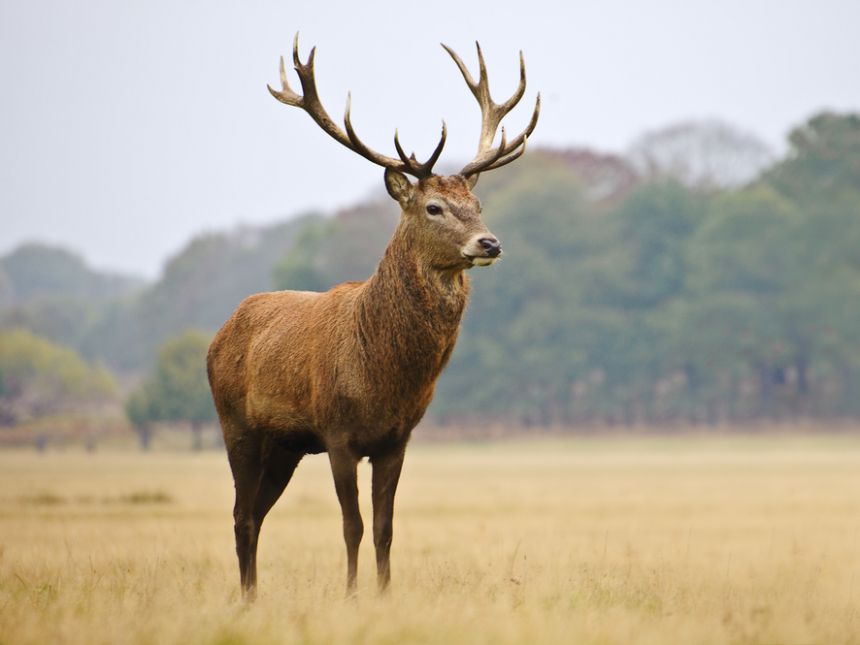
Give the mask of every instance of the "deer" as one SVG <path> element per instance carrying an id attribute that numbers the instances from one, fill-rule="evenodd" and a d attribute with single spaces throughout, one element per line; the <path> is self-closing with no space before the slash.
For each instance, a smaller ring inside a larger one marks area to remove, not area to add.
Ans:
<path id="1" fill-rule="evenodd" d="M 235 485 L 234 528 L 243 599 L 254 600 L 257 586 L 256 552 L 262 521 L 283 492 L 303 456 L 327 452 L 341 513 L 347 560 L 346 595 L 355 594 L 359 545 L 365 532 L 358 502 L 357 465 L 366 457 L 372 465 L 373 540 L 376 556 L 378 590 L 384 593 L 389 588 L 394 502 L 408 440 L 432 399 L 436 382 L 454 348 L 470 289 L 465 270 L 494 264 L 502 255 L 501 244 L 481 220 L 481 204 L 472 192 L 480 174 L 506 165 L 522 155 L 540 115 L 540 94 L 525 130 L 508 141 L 503 126 L 498 145 L 493 145 L 501 120 L 518 104 L 526 89 L 525 62 L 520 51 L 518 87 L 508 101 L 498 104 L 491 99 L 485 62 L 478 42 L 479 77 L 476 82 L 459 56 L 443 43 L 480 107 L 482 122 L 477 155 L 457 175 L 445 176 L 432 173 L 448 135 L 444 120 L 438 145 L 424 163 L 405 153 L 395 130 L 396 159 L 371 150 L 357 135 L 350 118 L 351 95 L 347 99 L 343 129 L 332 120 L 319 99 L 314 70 L 315 46 L 304 63 L 300 61 L 298 35 L 293 40 L 293 62 L 303 93 L 298 95 L 288 83 L 283 56 L 280 60 L 281 90 L 267 87 L 277 101 L 304 110 L 328 136 L 383 169 L 386 191 L 401 207 L 400 219 L 373 275 L 363 282 L 344 282 L 325 292 L 277 291 L 246 297 L 214 337 L 207 355 L 208 376 Z"/>

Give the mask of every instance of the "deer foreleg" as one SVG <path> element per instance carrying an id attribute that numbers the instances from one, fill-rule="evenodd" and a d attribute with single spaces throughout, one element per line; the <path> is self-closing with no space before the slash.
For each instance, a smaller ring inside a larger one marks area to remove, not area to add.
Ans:
<path id="1" fill-rule="evenodd" d="M 343 531 L 347 552 L 347 595 L 355 592 L 359 544 L 363 535 L 363 525 L 358 502 L 357 473 L 357 465 L 359 460 L 351 451 L 344 449 L 329 449 L 329 455 L 336 491 L 341 507 L 343 519 Z"/>
<path id="2" fill-rule="evenodd" d="M 404 457 L 404 447 L 400 447 L 394 451 L 372 459 L 373 470 L 372 481 L 372 494 L 374 518 L 373 523 L 374 543 L 376 552 L 377 572 L 379 590 L 383 592 L 387 589 L 390 582 L 390 550 L 393 534 L 393 514 L 394 498 L 400 475 Z"/>

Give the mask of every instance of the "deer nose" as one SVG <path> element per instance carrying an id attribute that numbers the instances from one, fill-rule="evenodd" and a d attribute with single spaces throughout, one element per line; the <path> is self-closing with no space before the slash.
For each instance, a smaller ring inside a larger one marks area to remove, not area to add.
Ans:
<path id="1" fill-rule="evenodd" d="M 500 242 L 494 237 L 483 237 L 478 240 L 478 243 L 484 251 L 487 256 L 493 258 L 497 257 L 502 253 Z"/>

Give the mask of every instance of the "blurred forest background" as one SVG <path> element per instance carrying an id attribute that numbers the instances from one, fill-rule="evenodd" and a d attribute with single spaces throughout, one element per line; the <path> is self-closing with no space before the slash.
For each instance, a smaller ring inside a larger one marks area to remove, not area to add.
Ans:
<path id="1" fill-rule="evenodd" d="M 641 136 L 622 157 L 582 148 L 533 150 L 520 162 L 482 178 L 476 191 L 484 202 L 484 219 L 506 248 L 504 261 L 489 270 L 472 270 L 473 295 L 456 351 L 440 382 L 423 428 L 425 435 L 475 437 L 486 433 L 597 430 L 632 426 L 675 428 L 756 425 L 807 420 L 855 421 L 860 409 L 860 115 L 820 113 L 789 132 L 787 152 L 779 158 L 754 136 L 719 122 L 686 122 Z M 215 425 L 203 364 L 209 338 L 247 294 L 274 289 L 324 290 L 342 280 L 362 280 L 370 275 L 395 226 L 399 210 L 380 190 L 379 196 L 333 214 L 307 212 L 270 225 L 202 234 L 169 260 L 157 281 L 95 271 L 72 249 L 28 243 L 0 258 L 0 444 L 82 441 L 93 448 L 102 439 L 137 436 L 147 448 L 155 430 L 188 429 L 197 448 Z"/>

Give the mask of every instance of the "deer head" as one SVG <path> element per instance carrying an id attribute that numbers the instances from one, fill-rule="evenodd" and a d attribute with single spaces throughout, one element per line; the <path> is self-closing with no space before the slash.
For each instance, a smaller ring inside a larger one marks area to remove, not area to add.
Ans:
<path id="1" fill-rule="evenodd" d="M 476 43 L 479 65 L 479 78 L 476 82 L 459 56 L 446 45 L 442 45 L 455 62 L 481 109 L 482 125 L 477 155 L 459 173 L 449 176 L 434 175 L 433 170 L 446 141 L 447 129 L 443 120 L 439 143 L 425 162 L 419 162 L 414 153 L 406 155 L 395 129 L 394 144 L 398 159 L 374 151 L 361 141 L 351 123 L 351 96 L 347 97 L 343 130 L 331 119 L 319 99 L 314 74 L 315 46 L 304 64 L 300 61 L 297 33 L 293 45 L 293 62 L 304 92 L 301 96 L 289 87 L 283 56 L 280 60 L 281 91 L 268 87 L 270 94 L 283 103 L 301 108 L 329 135 L 340 143 L 373 163 L 385 168 L 385 185 L 388 192 L 402 207 L 401 226 L 416 252 L 432 267 L 438 269 L 458 269 L 490 265 L 501 256 L 501 244 L 482 222 L 480 202 L 472 192 L 480 173 L 501 167 L 515 160 L 525 152 L 528 138 L 536 127 L 540 111 L 539 93 L 530 122 L 520 134 L 508 141 L 503 126 L 498 146 L 493 146 L 502 118 L 516 106 L 526 91 L 525 59 L 520 51 L 520 79 L 517 89 L 507 101 L 497 105 L 490 96 L 487 72 L 480 45 Z M 411 182 L 407 175 L 414 177 L 417 181 Z"/>

